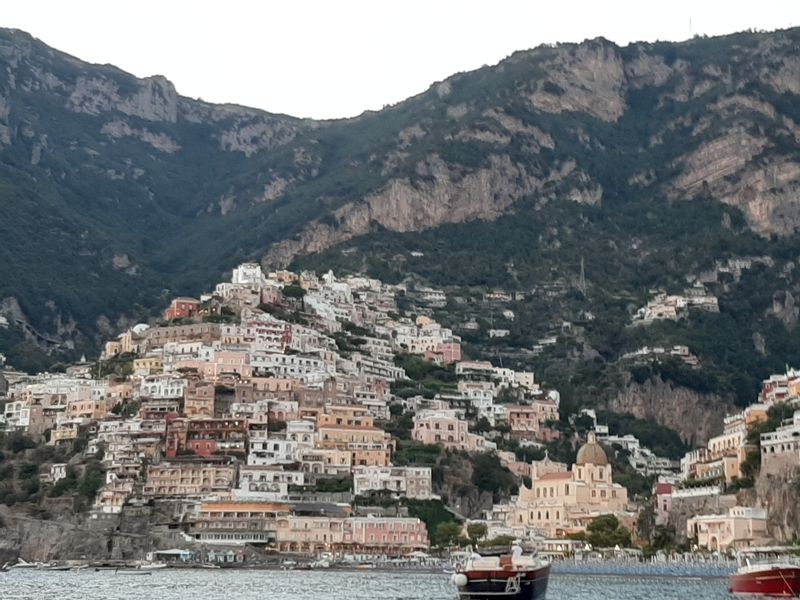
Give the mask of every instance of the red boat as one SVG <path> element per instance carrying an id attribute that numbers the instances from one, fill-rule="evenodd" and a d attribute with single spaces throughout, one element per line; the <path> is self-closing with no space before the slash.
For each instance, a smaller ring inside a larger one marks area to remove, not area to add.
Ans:
<path id="1" fill-rule="evenodd" d="M 797 561 L 797 554 L 800 548 L 782 547 L 767 547 L 742 550 L 736 555 L 739 567 L 735 573 L 731 575 L 729 591 L 733 594 L 746 597 L 765 598 L 800 598 L 800 565 Z"/>
<path id="2" fill-rule="evenodd" d="M 466 600 L 541 600 L 545 598 L 550 568 L 550 563 L 539 559 L 535 556 L 522 554 L 521 549 L 515 548 L 512 553 L 498 556 L 481 556 L 474 553 L 452 576 L 452 580 L 458 589 L 459 598 Z"/>

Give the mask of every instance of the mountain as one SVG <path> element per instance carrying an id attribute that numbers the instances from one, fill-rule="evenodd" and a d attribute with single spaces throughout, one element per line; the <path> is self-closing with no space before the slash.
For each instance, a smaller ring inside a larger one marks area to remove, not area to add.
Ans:
<path id="1" fill-rule="evenodd" d="M 672 384 L 695 394 L 686 402 L 720 407 L 751 399 L 761 376 L 800 358 L 796 332 L 800 287 L 795 268 L 800 248 L 800 28 L 769 33 L 752 32 L 673 43 L 635 43 L 621 48 L 603 38 L 518 52 L 496 65 L 456 75 L 399 104 L 348 120 L 314 121 L 182 97 L 163 76 L 138 79 L 110 65 L 91 65 L 56 50 L 20 31 L 0 29 L 0 311 L 13 325 L 0 332 L 0 347 L 14 364 L 28 368 L 95 348 L 102 337 L 155 313 L 173 294 L 195 294 L 243 259 L 262 260 L 267 265 L 363 270 L 390 280 L 408 279 L 473 291 L 492 287 L 529 291 L 507 340 L 471 337 L 474 353 L 530 362 L 546 377 L 574 392 L 577 403 L 596 393 L 612 407 L 630 407 L 630 397 L 669 395 Z M 659 288 L 671 293 L 700 278 L 720 301 L 720 312 L 630 328 L 632 314 Z M 699 358 L 699 369 L 652 367 L 646 372 L 617 367 L 620 355 L 646 344 L 687 344 Z M 522 352 L 556 329 L 562 333 L 556 353 L 529 356 Z M 471 304 L 467 301 L 448 306 L 454 323 L 488 307 Z"/>

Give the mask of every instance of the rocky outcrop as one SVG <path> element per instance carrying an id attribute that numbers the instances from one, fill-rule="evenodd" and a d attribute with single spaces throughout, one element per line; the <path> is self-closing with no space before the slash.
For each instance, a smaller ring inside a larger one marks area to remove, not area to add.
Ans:
<path id="1" fill-rule="evenodd" d="M 0 146 L 11 144 L 11 131 L 8 125 L 8 119 L 10 112 L 9 104 L 7 99 L 0 96 Z"/>
<path id="2" fill-rule="evenodd" d="M 773 295 L 773 300 L 772 307 L 767 311 L 769 315 L 773 316 L 781 321 L 788 330 L 793 330 L 797 324 L 800 316 L 800 306 L 798 306 L 791 292 L 787 291 L 777 292 Z"/>
<path id="3" fill-rule="evenodd" d="M 785 543 L 792 542 L 800 536 L 800 512 L 798 508 L 798 499 L 800 495 L 800 468 L 792 467 L 775 474 L 761 475 L 757 479 L 755 488 L 757 496 L 756 504 L 762 506 L 767 509 L 768 517 L 768 533 L 777 543 Z"/>
<path id="4" fill-rule="evenodd" d="M 638 418 L 651 420 L 677 431 L 686 442 L 696 445 L 704 445 L 709 438 L 721 433 L 723 419 L 733 406 L 732 401 L 717 394 L 704 394 L 664 381 L 659 378 L 653 378 L 641 384 L 632 381 L 608 403 L 608 408 L 615 412 L 631 414 Z"/>
<path id="5" fill-rule="evenodd" d="M 628 84 L 635 89 L 651 86 L 662 86 L 671 78 L 675 71 L 672 67 L 666 64 L 663 57 L 645 49 L 641 49 L 635 58 L 627 62 L 624 69 Z"/>
<path id="6" fill-rule="evenodd" d="M 493 220 L 506 212 L 516 200 L 541 188 L 547 183 L 560 180 L 573 173 L 575 164 L 568 165 L 546 178 L 538 178 L 529 174 L 523 166 L 515 163 L 506 155 L 491 156 L 487 167 L 471 172 L 446 164 L 438 155 L 432 155 L 417 165 L 417 179 L 393 179 L 384 189 L 361 200 L 347 203 L 332 214 L 332 222 L 317 220 L 304 230 L 297 239 L 284 241 L 274 246 L 264 260 L 266 265 L 287 265 L 295 255 L 318 252 L 337 244 L 380 228 L 400 232 L 429 229 L 447 223 L 458 223 L 476 219 Z"/>
<path id="7" fill-rule="evenodd" d="M 114 111 L 151 121 L 176 122 L 178 114 L 178 96 L 173 84 L 163 77 L 155 76 L 138 81 L 134 91 L 128 95 L 122 92 L 118 83 L 108 78 L 94 77 L 79 77 L 76 82 L 68 100 L 68 107 L 77 112 L 94 115 Z"/>
<path id="8" fill-rule="evenodd" d="M 760 136 L 754 136 L 742 127 L 738 127 L 702 145 L 699 149 L 681 160 L 685 172 L 674 181 L 675 190 L 692 193 L 704 187 L 708 188 L 724 181 L 726 177 L 738 172 L 756 155 L 766 146 L 767 140 Z"/>
<path id="9" fill-rule="evenodd" d="M 248 157 L 261 150 L 273 148 L 291 141 L 295 136 L 297 129 L 281 120 L 263 117 L 256 119 L 237 119 L 232 126 L 219 133 L 219 144 L 221 149 L 228 151 L 235 151 L 242 152 Z"/>
<path id="10" fill-rule="evenodd" d="M 173 521 L 173 514 L 165 513 L 163 507 L 126 508 L 122 514 L 94 520 L 82 515 L 73 514 L 68 505 L 57 500 L 51 508 L 51 514 L 58 515 L 58 519 L 37 519 L 0 505 L 0 563 L 14 561 L 20 557 L 27 561 L 80 560 L 142 560 L 148 551 L 173 547 L 178 543 L 185 544 L 178 531 L 163 528 L 158 524 Z"/>
<path id="11" fill-rule="evenodd" d="M 624 64 L 616 46 L 604 40 L 600 39 L 577 45 L 568 45 L 560 46 L 551 58 L 543 66 L 547 73 L 547 78 L 536 82 L 536 88 L 529 98 L 532 105 L 537 109 L 553 113 L 570 112 L 584 112 L 604 121 L 616 121 L 624 113 L 626 105 L 625 92 L 627 85 Z"/>
<path id="12" fill-rule="evenodd" d="M 133 137 L 148 144 L 155 149 L 168 153 L 174 153 L 180 149 L 180 145 L 164 133 L 154 133 L 145 128 L 141 129 L 133 128 L 126 122 L 120 120 L 116 120 L 107 123 L 102 127 L 101 132 L 113 138 Z"/>

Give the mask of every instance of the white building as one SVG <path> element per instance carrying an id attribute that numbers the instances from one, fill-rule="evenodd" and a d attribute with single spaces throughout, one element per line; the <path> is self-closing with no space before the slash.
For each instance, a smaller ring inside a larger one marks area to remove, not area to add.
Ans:
<path id="1" fill-rule="evenodd" d="M 285 464 L 291 464 L 297 461 L 300 447 L 296 441 L 286 439 L 284 435 L 264 430 L 251 430 L 248 443 L 248 449 L 247 464 L 254 466 L 263 466 Z"/>
<path id="2" fill-rule="evenodd" d="M 232 274 L 231 283 L 247 287 L 260 292 L 264 278 L 262 270 L 259 264 L 255 263 L 243 263 L 233 270 Z"/>
<path id="3" fill-rule="evenodd" d="M 304 472 L 284 470 L 282 467 L 249 465 L 240 467 L 238 486 L 232 490 L 234 499 L 238 501 L 256 501 L 267 502 L 288 500 L 291 486 L 302 486 L 305 482 Z"/>
<path id="4" fill-rule="evenodd" d="M 426 500 L 432 497 L 431 471 L 430 467 L 407 467 L 355 466 L 353 470 L 353 487 L 355 495 L 365 495 L 371 492 L 386 491 L 404 497 Z"/>
<path id="5" fill-rule="evenodd" d="M 139 393 L 141 398 L 162 399 L 180 398 L 184 397 L 185 390 L 187 383 L 185 379 L 173 377 L 172 375 L 159 375 L 148 377 L 142 381 Z"/>
<path id="6" fill-rule="evenodd" d="M 762 473 L 774 473 L 788 467 L 800 466 L 800 410 L 796 410 L 791 421 L 786 422 L 774 432 L 761 434 L 761 457 Z"/>

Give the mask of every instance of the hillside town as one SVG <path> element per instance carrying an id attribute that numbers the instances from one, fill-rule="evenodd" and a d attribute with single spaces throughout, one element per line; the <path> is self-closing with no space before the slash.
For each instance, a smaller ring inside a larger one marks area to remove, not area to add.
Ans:
<path id="1" fill-rule="evenodd" d="M 78 449 L 67 461 L 46 460 L 33 475 L 62 502 L 59 510 L 74 509 L 69 492 L 88 478 L 93 464 L 98 478 L 86 508 L 91 528 L 113 530 L 123 518 L 147 507 L 161 516 L 148 524 L 158 551 L 171 550 L 179 560 L 197 556 L 226 561 L 250 561 L 244 549 L 299 556 L 404 557 L 424 555 L 432 546 L 457 545 L 478 530 L 483 540 L 519 539 L 564 556 L 589 547 L 585 536 L 596 519 L 611 516 L 640 542 L 642 514 L 654 507 L 656 526 L 671 526 L 677 538 L 713 552 L 769 542 L 766 507 L 741 504 L 736 492 L 758 467 L 765 474 L 800 465 L 800 410 L 753 442 L 752 432 L 769 420 L 771 407 L 800 405 L 800 371 L 767 379 L 757 403 L 725 419 L 721 433 L 677 462 L 656 454 L 633 435 L 615 435 L 589 408 L 576 415 L 561 415 L 559 391 L 542 387 L 532 374 L 462 357 L 462 339 L 422 311 L 410 315 L 398 309 L 398 298 L 414 294 L 422 304 L 441 306 L 447 301 L 444 291 L 388 285 L 374 279 L 282 271 L 265 273 L 259 264 L 245 263 L 234 269 L 230 278 L 199 298 L 175 297 L 158 323 L 135 325 L 105 344 L 100 360 L 69 365 L 62 373 L 25 374 L 8 370 L 0 378 L 0 430 L 55 449 Z M 413 459 L 431 450 L 456 456 L 490 455 L 517 482 L 514 493 L 475 514 L 464 514 L 442 492 L 442 476 L 434 462 Z M 587 422 L 573 465 L 550 458 L 547 448 L 564 434 L 557 424 L 562 420 Z M 652 482 L 652 498 L 637 497 L 616 479 L 613 458 L 622 451 L 624 468 Z M 644 348 L 623 358 L 642 360 L 670 354 L 694 366 L 688 347 Z M 437 368 L 447 382 L 434 388 L 411 371 Z M 458 523 L 458 535 L 447 537 L 441 521 Z M 544 458 L 524 460 L 526 448 Z M 447 518 L 429 517 L 434 506 Z M 689 305 L 707 303 L 699 293 Z"/>

